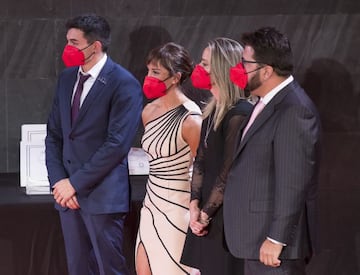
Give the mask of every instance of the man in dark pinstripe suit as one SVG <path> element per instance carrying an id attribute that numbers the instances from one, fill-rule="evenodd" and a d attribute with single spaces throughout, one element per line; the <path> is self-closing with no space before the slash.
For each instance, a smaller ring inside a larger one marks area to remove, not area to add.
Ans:
<path id="1" fill-rule="evenodd" d="M 305 274 L 305 259 L 313 253 L 314 233 L 316 210 L 317 182 L 320 134 L 320 122 L 317 110 L 305 92 L 291 76 L 293 65 L 290 43 L 285 36 L 273 28 L 262 28 L 252 33 L 246 33 L 241 37 L 244 46 L 243 63 L 248 76 L 248 88 L 252 95 L 258 96 L 259 100 L 253 111 L 262 107 L 251 126 L 246 126 L 246 121 L 242 127 L 246 132 L 242 131 L 233 164 L 229 174 L 224 199 L 224 223 L 226 240 L 231 253 L 236 257 L 245 259 L 245 275 L 282 274 Z"/>

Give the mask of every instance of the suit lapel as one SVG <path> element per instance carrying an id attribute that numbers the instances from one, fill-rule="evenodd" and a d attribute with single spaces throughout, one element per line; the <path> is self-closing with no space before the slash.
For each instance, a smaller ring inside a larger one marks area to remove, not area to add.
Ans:
<path id="1" fill-rule="evenodd" d="M 293 83 L 291 83 L 288 85 L 277 94 L 275 96 L 265 107 L 262 112 L 258 115 L 253 123 L 242 140 L 240 142 L 234 156 L 236 158 L 240 153 L 244 147 L 251 138 L 266 121 L 270 118 L 277 108 L 277 105 L 280 104 L 289 91 L 290 93 L 291 91 L 290 85 L 292 87 Z M 248 121 L 250 117 L 251 116 L 246 120 Z M 246 123 L 243 128 L 244 129 Z"/>
<path id="2" fill-rule="evenodd" d="M 69 125 L 70 128 L 71 126 L 71 103 L 72 99 L 73 91 L 77 78 L 78 67 L 75 68 L 71 68 L 73 69 L 62 81 L 63 84 L 64 82 L 63 94 L 64 96 L 62 97 L 64 101 L 63 100 L 62 106 L 65 106 L 64 107 L 60 109 L 63 110 L 63 116 L 65 123 L 65 125 Z"/>
<path id="3" fill-rule="evenodd" d="M 104 89 L 109 81 L 109 75 L 113 68 L 114 64 L 108 56 L 106 63 L 100 72 L 98 76 L 90 90 L 83 103 L 81 107 L 77 118 L 73 127 L 74 128 L 85 117 L 87 112 L 92 105 L 96 102 L 96 98 L 100 95 L 101 95 Z"/>

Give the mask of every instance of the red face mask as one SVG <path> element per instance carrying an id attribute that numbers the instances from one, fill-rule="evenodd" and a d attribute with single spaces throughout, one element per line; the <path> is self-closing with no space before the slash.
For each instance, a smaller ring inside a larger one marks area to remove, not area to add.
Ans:
<path id="1" fill-rule="evenodd" d="M 210 74 L 205 70 L 203 66 L 199 65 L 196 65 L 191 75 L 191 78 L 192 84 L 195 88 L 202 89 L 210 90 L 212 87 L 211 83 Z"/>
<path id="2" fill-rule="evenodd" d="M 92 54 L 87 58 L 85 58 L 85 56 L 83 52 L 81 52 L 93 44 L 91 44 L 86 47 L 82 49 L 79 49 L 71 45 L 66 45 L 63 52 L 62 57 L 62 59 L 66 67 L 80 66 L 85 64 L 85 60 L 91 57 L 94 53 Z"/>
<path id="3" fill-rule="evenodd" d="M 239 63 L 235 66 L 230 68 L 230 80 L 236 85 L 242 89 L 246 89 L 245 88 L 248 82 L 248 74 L 245 69 L 242 63 Z"/>
<path id="4" fill-rule="evenodd" d="M 165 95 L 168 88 L 167 88 L 165 83 L 163 82 L 165 81 L 171 77 L 172 76 L 170 76 L 164 80 L 163 81 L 157 78 L 149 76 L 146 76 L 144 80 L 143 87 L 143 92 L 145 96 L 149 99 L 153 99 L 161 97 Z"/>

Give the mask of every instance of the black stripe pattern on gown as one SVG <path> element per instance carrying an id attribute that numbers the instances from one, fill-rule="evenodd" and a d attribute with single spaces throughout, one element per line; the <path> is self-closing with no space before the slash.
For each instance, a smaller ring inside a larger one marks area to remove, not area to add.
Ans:
<path id="1" fill-rule="evenodd" d="M 184 140 L 181 132 L 183 122 L 188 115 L 193 114 L 200 115 L 201 111 L 195 103 L 189 101 L 165 113 L 161 116 L 151 121 L 145 125 L 145 131 L 142 140 L 142 146 L 148 156 L 150 170 L 146 188 L 146 194 L 144 199 L 142 208 L 136 246 L 136 251 L 139 243 L 142 243 L 146 252 L 153 275 L 172 274 L 170 275 L 185 274 L 189 274 L 190 268 L 184 265 L 180 264 L 180 260 L 187 230 L 189 221 L 190 179 L 190 175 L 192 160 L 189 146 Z"/>

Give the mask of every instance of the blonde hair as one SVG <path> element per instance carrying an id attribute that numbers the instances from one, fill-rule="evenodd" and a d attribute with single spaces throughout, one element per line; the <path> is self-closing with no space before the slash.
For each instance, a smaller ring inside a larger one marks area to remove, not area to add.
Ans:
<path id="1" fill-rule="evenodd" d="M 221 37 L 213 39 L 208 43 L 208 47 L 211 53 L 210 68 L 211 81 L 215 83 L 219 89 L 219 97 L 217 101 L 213 96 L 204 109 L 203 114 L 204 118 L 208 117 L 215 109 L 213 120 L 214 126 L 214 131 L 218 128 L 225 115 L 241 98 L 245 98 L 245 94 L 243 90 L 231 82 L 229 73 L 231 67 L 241 62 L 243 47 L 236 41 L 228 38 Z"/>

